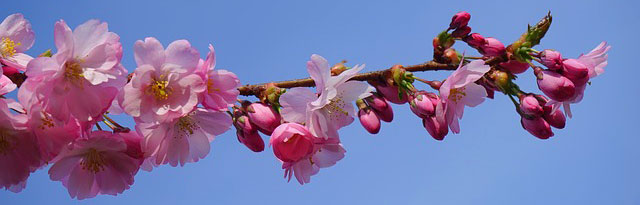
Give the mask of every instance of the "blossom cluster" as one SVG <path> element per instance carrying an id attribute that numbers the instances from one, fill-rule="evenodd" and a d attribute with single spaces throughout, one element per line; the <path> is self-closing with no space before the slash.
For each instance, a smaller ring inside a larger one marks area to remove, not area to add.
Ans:
<path id="1" fill-rule="evenodd" d="M 72 198 L 85 199 L 102 194 L 117 195 L 130 188 L 139 169 L 150 171 L 155 167 L 165 165 L 176 166 L 199 161 L 210 153 L 212 140 L 235 126 L 238 141 L 254 152 L 263 152 L 266 144 L 260 133 L 269 136 L 268 142 L 288 181 L 294 177 L 301 184 L 308 183 L 320 169 L 332 166 L 345 157 L 346 150 L 341 142 L 339 130 L 353 123 L 356 117 L 368 133 L 377 134 L 381 128 L 381 121 L 390 122 L 394 119 L 392 104 L 408 104 L 411 111 L 422 120 L 423 126 L 434 139 L 442 141 L 449 132 L 458 134 L 465 108 L 478 106 L 497 91 L 509 96 L 521 118 L 522 127 L 537 138 L 546 139 L 554 135 L 550 127 L 563 129 L 566 122 L 565 114 L 571 118 L 570 104 L 581 102 L 590 80 L 603 73 L 610 47 L 604 42 L 592 51 L 575 59 L 566 59 L 556 50 L 532 50 L 548 27 L 530 29 L 519 41 L 507 47 L 497 39 L 470 32 L 470 13 L 460 12 L 453 16 L 450 26 L 433 40 L 434 62 L 458 67 L 443 81 L 421 79 L 399 64 L 363 80 L 356 80 L 365 65 L 346 67 L 343 62 L 333 65 L 320 55 L 313 54 L 305 65 L 316 89 L 272 83 L 261 85 L 256 96 L 260 101 L 238 100 L 240 82 L 235 74 L 227 70 L 215 69 L 216 59 L 212 44 L 205 57 L 186 40 L 176 40 L 166 47 L 152 36 L 135 42 L 132 54 L 137 65 L 131 74 L 122 64 L 123 51 L 118 34 L 109 31 L 107 23 L 91 19 L 72 30 L 62 19 L 54 24 L 55 53 L 48 51 L 34 58 L 24 53 L 34 44 L 35 35 L 29 22 L 20 14 L 9 15 L 0 25 L 0 118 L 4 123 L 0 124 L 0 187 L 17 193 L 25 188 L 27 179 L 32 172 L 50 165 L 48 172 L 51 180 L 60 181 Z M 526 72 L 530 67 L 543 94 L 523 92 L 515 82 L 516 75 Z M 456 41 L 462 41 L 480 53 L 483 57 L 468 57 L 451 48 Z M 123 113 L 133 118 L 135 125 L 132 129 L 122 126 L 109 116 Z M 413 85 L 417 80 L 431 87 L 434 91 L 420 90 Z M 17 89 L 16 100 L 5 97 Z"/>

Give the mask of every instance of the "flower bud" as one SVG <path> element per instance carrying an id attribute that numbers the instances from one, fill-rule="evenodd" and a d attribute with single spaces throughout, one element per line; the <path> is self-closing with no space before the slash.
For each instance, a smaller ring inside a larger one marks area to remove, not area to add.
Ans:
<path id="1" fill-rule="evenodd" d="M 486 42 L 485 38 L 481 35 L 477 33 L 472 33 L 472 34 L 464 38 L 463 41 L 464 41 L 470 46 L 474 48 L 479 48 L 483 45 L 487 43 Z"/>
<path id="2" fill-rule="evenodd" d="M 544 110 L 542 106 L 540 104 L 537 98 L 532 95 L 523 95 L 520 100 L 520 109 L 523 113 L 524 114 L 534 117 L 540 117 L 544 114 Z"/>
<path id="3" fill-rule="evenodd" d="M 314 136 L 310 133 L 306 127 L 296 123 L 283 123 L 274 130 L 270 139 L 270 143 L 273 147 L 273 150 L 276 157 L 284 162 L 296 162 L 313 153 L 314 149 Z"/>
<path id="4" fill-rule="evenodd" d="M 463 11 L 455 14 L 452 18 L 449 29 L 455 29 L 463 27 L 467 25 L 471 17 L 470 18 L 470 14 L 464 11 Z"/>
<path id="5" fill-rule="evenodd" d="M 260 131 L 270 136 L 273 131 L 281 122 L 281 116 L 270 106 L 266 104 L 262 103 L 253 103 L 247 107 L 247 113 L 251 122 L 257 126 Z"/>
<path id="6" fill-rule="evenodd" d="M 420 91 L 415 94 L 415 96 L 409 101 L 411 111 L 416 115 L 421 118 L 426 118 L 430 116 L 433 116 L 435 112 L 435 106 L 438 104 L 433 104 L 433 103 L 430 96 L 429 98 L 429 93 L 428 93 L 424 91 Z"/>
<path id="7" fill-rule="evenodd" d="M 562 66 L 562 74 L 573 82 L 576 87 L 582 86 L 583 85 L 587 83 L 589 79 L 588 70 L 587 66 L 586 66 L 575 59 L 568 59 L 563 61 Z"/>
<path id="8" fill-rule="evenodd" d="M 393 113 L 392 107 L 389 105 L 385 99 L 381 97 L 374 93 L 373 95 L 367 98 L 366 99 L 368 104 L 376 113 L 380 119 L 381 120 L 386 122 L 390 122 L 392 121 L 394 116 Z"/>
<path id="9" fill-rule="evenodd" d="M 532 119 L 528 119 L 524 117 L 521 118 L 521 126 L 531 134 L 541 139 L 548 139 L 548 138 L 553 136 L 554 134 L 551 129 L 550 125 L 541 117 L 536 117 Z"/>
<path id="10" fill-rule="evenodd" d="M 245 115 L 239 115 L 241 116 L 237 116 L 235 121 L 234 122 L 234 126 L 238 129 L 243 131 L 244 132 L 257 132 L 257 127 L 251 123 L 250 122 L 249 118 Z"/>
<path id="11" fill-rule="evenodd" d="M 471 27 L 467 26 L 465 26 L 457 29 L 452 32 L 452 36 L 455 38 L 463 38 L 467 36 L 471 31 Z"/>
<path id="12" fill-rule="evenodd" d="M 498 64 L 506 70 L 513 74 L 519 74 L 524 72 L 529 68 L 529 64 L 527 63 L 520 62 L 516 60 L 509 60 L 509 61 Z"/>
<path id="13" fill-rule="evenodd" d="M 256 152 L 260 152 L 264 150 L 265 146 L 265 144 L 263 140 L 257 131 L 249 132 L 242 131 L 237 129 L 236 133 L 237 135 L 237 139 L 248 148 L 253 151 Z"/>
<path id="14" fill-rule="evenodd" d="M 564 128 L 566 124 L 566 120 L 565 116 L 561 110 L 557 108 L 554 112 L 550 112 L 552 111 L 551 105 L 547 107 L 549 108 L 545 107 L 545 113 L 543 117 L 545 121 L 547 121 L 551 126 L 559 129 L 563 129 Z"/>
<path id="15" fill-rule="evenodd" d="M 360 109 L 358 115 L 361 124 L 368 132 L 372 134 L 376 134 L 380 131 L 381 125 L 379 117 L 378 117 L 374 111 L 368 108 L 364 108 L 366 109 Z"/>
<path id="16" fill-rule="evenodd" d="M 399 95 L 398 87 L 396 86 L 382 85 L 375 85 L 377 92 L 381 94 L 387 101 L 397 104 L 403 104 L 407 102 L 407 96 L 405 95 L 404 94 L 402 100 Z"/>
<path id="17" fill-rule="evenodd" d="M 486 43 L 480 46 L 480 52 L 485 56 L 491 57 L 503 55 L 506 51 L 506 49 L 504 45 L 498 40 L 494 38 L 488 37 L 490 38 L 485 38 Z"/>
<path id="18" fill-rule="evenodd" d="M 423 118 L 423 125 L 428 132 L 434 139 L 439 140 L 443 140 L 444 138 L 448 133 L 448 126 L 445 122 L 440 120 L 435 116 L 430 116 L 432 117 Z"/>
<path id="19" fill-rule="evenodd" d="M 565 101 L 573 97 L 576 91 L 575 86 L 572 81 L 565 77 L 555 72 L 551 71 L 542 71 L 542 79 L 537 79 L 538 88 L 546 95 L 552 99 L 556 101 L 561 102 Z"/>
<path id="20" fill-rule="evenodd" d="M 451 48 L 449 48 L 444 51 L 444 56 L 451 61 L 452 64 L 456 64 L 460 63 L 461 59 L 459 58 L 458 54 L 455 49 Z"/>
<path id="21" fill-rule="evenodd" d="M 562 64 L 563 60 L 560 52 L 553 50 L 546 49 L 540 53 L 540 59 L 543 65 L 544 65 L 551 70 L 558 71 L 562 69 Z"/>

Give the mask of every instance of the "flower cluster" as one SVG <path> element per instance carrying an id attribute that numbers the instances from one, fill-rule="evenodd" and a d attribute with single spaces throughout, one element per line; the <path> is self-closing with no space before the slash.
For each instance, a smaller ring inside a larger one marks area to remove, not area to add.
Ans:
<path id="1" fill-rule="evenodd" d="M 21 14 L 10 15 L 0 25 L 0 120 L 5 123 L 0 124 L 0 187 L 17 193 L 25 188 L 27 179 L 32 172 L 49 165 L 50 180 L 60 181 L 72 198 L 83 199 L 103 194 L 118 195 L 131 187 L 139 170 L 151 171 L 155 167 L 168 164 L 173 167 L 199 161 L 209 154 L 214 139 L 234 125 L 238 141 L 254 152 L 263 152 L 266 144 L 260 133 L 269 136 L 268 142 L 288 181 L 294 176 L 300 184 L 308 183 L 321 168 L 331 167 L 345 157 L 346 150 L 341 142 L 339 130 L 351 124 L 356 116 L 365 130 L 372 134 L 380 133 L 381 121 L 390 122 L 394 119 L 392 104 L 408 104 L 411 111 L 422 120 L 423 126 L 434 139 L 442 140 L 450 133 L 461 133 L 460 123 L 466 107 L 476 107 L 497 92 L 506 94 L 513 103 L 523 128 L 536 137 L 546 139 L 554 135 L 551 127 L 562 129 L 566 123 L 565 115 L 571 117 L 570 105 L 581 101 L 589 81 L 604 72 L 610 47 L 604 42 L 590 52 L 575 59 L 566 59 L 556 50 L 535 51 L 532 47 L 538 44 L 550 25 L 550 16 L 528 30 L 519 40 L 506 47 L 499 40 L 471 32 L 469 12 L 460 12 L 454 15 L 448 28 L 433 39 L 434 61 L 429 62 L 454 71 L 444 80 L 425 80 L 414 75 L 415 67 L 398 65 L 383 71 L 363 73 L 364 65 L 346 66 L 344 61 L 331 66 L 325 58 L 314 54 L 306 64 L 310 79 L 239 87 L 238 77 L 230 71 L 217 69 L 214 49 L 211 44 L 205 57 L 186 40 L 177 40 L 166 46 L 151 36 L 133 44 L 133 56 L 137 65 L 131 74 L 122 64 L 123 51 L 119 36 L 109 31 L 107 23 L 91 19 L 72 30 L 62 19 L 54 24 L 55 53 L 48 51 L 34 58 L 24 53 L 34 44 L 35 36 L 30 24 Z M 530 69 L 537 79 L 538 87 L 544 95 L 522 91 L 515 82 L 516 76 Z M 468 57 L 452 48 L 456 41 L 462 41 L 480 53 L 482 57 Z M 134 130 L 118 124 L 110 115 L 125 114 L 134 119 Z M 239 100 L 238 95 L 249 88 L 258 101 Z M 429 86 L 434 91 L 420 90 L 413 85 L 417 80 Z M 17 101 L 5 96 L 17 89 Z"/>

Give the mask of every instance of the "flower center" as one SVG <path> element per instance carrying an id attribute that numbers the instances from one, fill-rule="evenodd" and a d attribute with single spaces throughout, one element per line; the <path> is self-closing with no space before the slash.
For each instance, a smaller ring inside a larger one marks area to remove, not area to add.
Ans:
<path id="1" fill-rule="evenodd" d="M 465 87 L 461 87 L 463 88 L 455 88 L 450 90 L 450 95 L 449 93 L 448 99 L 454 102 L 458 102 L 459 101 L 465 96 L 466 96 Z"/>
<path id="2" fill-rule="evenodd" d="M 220 89 L 215 87 L 214 84 L 213 80 L 212 79 L 208 79 L 207 82 L 207 92 L 210 93 L 219 92 L 220 90 Z"/>
<path id="3" fill-rule="evenodd" d="M 102 155 L 95 149 L 94 148 L 90 148 L 88 152 L 85 155 L 85 156 L 84 160 L 80 163 L 82 166 L 84 170 L 90 171 L 94 173 L 96 173 L 104 170 L 105 161 Z"/>
<path id="4" fill-rule="evenodd" d="M 346 116 L 348 116 L 348 112 L 343 109 L 346 105 L 346 104 L 341 98 L 337 97 L 335 98 L 330 100 L 330 103 L 324 106 L 324 107 L 329 114 L 334 117 L 339 117 L 334 115 L 337 115 L 342 114 Z"/>
<path id="5" fill-rule="evenodd" d="M 64 66 L 65 71 L 64 74 L 65 79 L 80 87 L 83 85 L 84 77 L 83 70 L 81 66 L 78 61 L 72 60 L 71 61 L 67 61 Z"/>
<path id="6" fill-rule="evenodd" d="M 187 136 L 193 134 L 195 130 L 199 129 L 198 122 L 189 116 L 185 116 L 178 119 L 177 126 L 180 132 Z"/>
<path id="7" fill-rule="evenodd" d="M 16 44 L 16 43 L 7 37 L 3 38 L 2 38 L 0 42 L 0 55 L 5 58 L 14 56 L 17 51 L 16 51 L 15 47 L 19 46 L 21 44 L 19 43 Z"/>
<path id="8" fill-rule="evenodd" d="M 167 85 L 169 84 L 168 80 L 155 80 L 151 84 L 147 89 L 147 93 L 154 96 L 157 100 L 166 100 L 172 92 L 172 89 Z M 162 79 L 162 75 L 161 78 Z"/>
<path id="9" fill-rule="evenodd" d="M 53 120 L 46 114 L 48 113 L 42 112 L 41 115 L 41 123 L 38 127 L 43 130 L 45 129 L 54 127 L 54 125 Z"/>

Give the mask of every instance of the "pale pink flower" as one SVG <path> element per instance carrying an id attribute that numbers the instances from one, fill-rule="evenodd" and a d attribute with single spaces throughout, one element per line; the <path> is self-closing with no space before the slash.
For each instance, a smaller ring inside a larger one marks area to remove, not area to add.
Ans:
<path id="1" fill-rule="evenodd" d="M 29 129 L 28 129 L 36 138 L 41 152 L 42 160 L 49 161 L 59 154 L 62 149 L 76 139 L 82 136 L 82 129 L 76 120 L 69 120 L 67 123 L 55 120 L 50 114 L 44 111 L 39 104 L 34 104 L 26 111 L 29 117 L 27 125 Z"/>
<path id="2" fill-rule="evenodd" d="M 71 145 L 67 147 L 54 159 L 54 163 L 49 170 L 50 179 L 56 181 L 61 181 L 72 198 L 83 199 L 94 197 L 99 194 L 117 195 L 122 193 L 129 188 L 133 184 L 135 175 L 138 171 L 142 162 L 140 156 L 133 156 L 128 154 L 129 147 L 126 141 L 121 135 L 106 131 L 92 131 L 87 138 L 82 138 L 77 140 Z"/>
<path id="3" fill-rule="evenodd" d="M 292 88 L 280 97 L 280 103 L 282 107 L 281 113 L 285 121 L 292 122 L 305 123 L 309 128 L 310 132 L 314 135 L 325 139 L 330 138 L 337 138 L 338 134 L 337 130 L 353 122 L 355 113 L 354 101 L 371 95 L 373 88 L 364 82 L 354 81 L 347 81 L 365 67 L 363 66 L 356 66 L 343 72 L 337 76 L 331 76 L 329 65 L 326 59 L 318 55 L 314 54 L 307 63 L 307 69 L 315 83 L 316 87 L 316 93 L 306 88 Z"/>
<path id="4" fill-rule="evenodd" d="M 0 99 L 0 132 L 0 188 L 8 189 L 14 192 L 19 192 L 24 188 L 26 181 L 30 174 L 38 168 L 43 165 L 35 137 L 28 131 L 26 126 L 27 118 L 24 114 L 13 114 L 9 109 L 8 103 L 5 99 Z"/>
<path id="5" fill-rule="evenodd" d="M 475 60 L 463 66 L 460 64 L 459 68 L 452 73 L 442 84 L 439 90 L 440 94 L 440 97 L 444 104 L 444 116 L 446 116 L 446 121 L 453 133 L 459 133 L 460 131 L 458 120 L 462 118 L 465 106 L 474 107 L 482 103 L 487 95 L 486 89 L 482 86 L 475 83 L 478 80 L 483 77 L 484 74 L 489 71 L 490 66 L 486 65 L 483 60 Z"/>
<path id="6" fill-rule="evenodd" d="M 241 83 L 235 74 L 226 70 L 214 69 L 216 63 L 215 58 L 215 54 L 213 46 L 209 45 L 210 50 L 205 61 L 204 60 L 200 67 L 200 72 L 206 84 L 206 89 L 203 93 L 204 98 L 201 103 L 206 108 L 222 111 L 226 110 L 235 103 L 239 94 L 237 88 Z"/>
<path id="7" fill-rule="evenodd" d="M 232 123 L 232 119 L 227 113 L 214 111 L 197 107 L 195 110 L 182 116 L 166 122 L 140 123 L 136 124 L 137 129 L 144 138 L 142 145 L 142 149 L 146 155 L 155 157 L 154 165 L 169 164 L 174 167 L 179 164 L 183 167 L 185 163 L 192 162 L 196 162 L 205 157 L 210 152 L 210 143 L 214 140 L 216 136 L 226 132 L 230 127 Z"/>
<path id="8" fill-rule="evenodd" d="M 61 20 L 54 25 L 55 42 L 58 52 L 51 57 L 39 57 L 29 62 L 25 73 L 28 77 L 20 90 L 27 89 L 25 91 L 33 94 L 20 100 L 22 104 L 30 104 L 37 103 L 42 104 L 43 110 L 50 114 L 59 121 L 67 122 L 72 117 L 85 124 L 98 118 L 107 110 L 118 91 L 126 82 L 127 71 L 120 63 L 122 50 L 118 35 L 108 31 L 107 24 L 95 20 L 91 20 L 79 26 L 72 32 L 65 22 Z"/>
<path id="9" fill-rule="evenodd" d="M 165 50 L 160 42 L 154 38 L 150 37 L 142 41 L 137 41 L 134 46 L 134 55 L 138 68 L 135 70 L 130 82 L 125 86 L 118 96 L 119 104 L 124 110 L 128 114 L 140 121 L 146 122 L 163 121 L 171 121 L 185 115 L 193 110 L 199 102 L 199 95 L 206 90 L 206 86 L 201 76 L 195 73 L 199 62 L 199 53 L 185 40 L 177 40 L 170 44 Z"/>
<path id="10" fill-rule="evenodd" d="M 3 68 L 13 72 L 20 71 L 25 71 L 27 65 L 30 60 L 34 58 L 24 53 L 27 50 L 34 44 L 35 35 L 31 28 L 31 24 L 19 13 L 18 13 L 7 16 L 0 25 L 0 63 L 4 65 Z"/>

